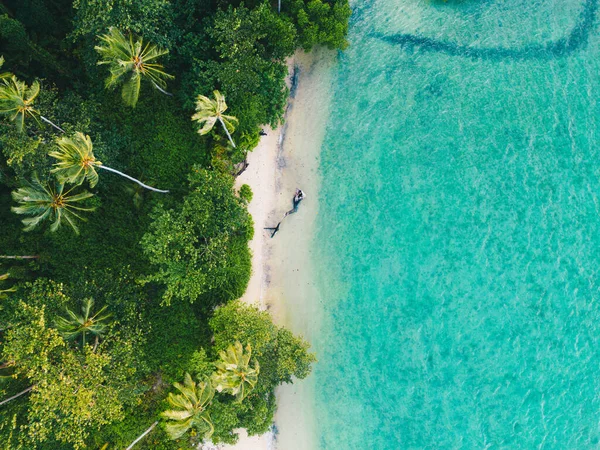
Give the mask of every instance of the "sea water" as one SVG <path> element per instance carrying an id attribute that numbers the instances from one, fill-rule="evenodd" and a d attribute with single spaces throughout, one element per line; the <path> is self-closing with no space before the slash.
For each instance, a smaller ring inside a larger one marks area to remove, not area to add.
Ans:
<path id="1" fill-rule="evenodd" d="M 340 55 L 333 90 L 333 101 L 321 154 L 321 190 L 313 253 L 321 297 L 322 327 L 312 341 L 319 359 L 314 371 L 316 437 L 320 449 L 599 449 L 600 421 L 600 63 L 598 0 L 362 0 L 354 2 L 348 49 Z"/>

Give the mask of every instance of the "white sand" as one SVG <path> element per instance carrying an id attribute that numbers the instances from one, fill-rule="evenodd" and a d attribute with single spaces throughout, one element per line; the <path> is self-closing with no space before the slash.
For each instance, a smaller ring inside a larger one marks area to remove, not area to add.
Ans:
<path id="1" fill-rule="evenodd" d="M 248 157 L 249 167 L 236 181 L 238 187 L 245 183 L 251 186 L 254 196 L 249 208 L 255 223 L 255 234 L 250 246 L 253 253 L 253 272 L 247 291 L 241 300 L 271 311 L 276 322 L 309 339 L 318 326 L 315 316 L 318 294 L 313 286 L 310 265 L 310 253 L 315 218 L 318 212 L 318 177 L 319 153 L 324 134 L 331 94 L 331 75 L 336 53 L 320 50 L 309 55 L 298 52 L 289 64 L 291 74 L 294 63 L 300 70 L 295 96 L 290 99 L 285 124 L 276 130 L 265 129 L 267 136 L 263 137 L 258 146 Z M 223 447 L 228 450 L 308 450 L 316 448 L 313 432 L 311 383 L 310 379 L 281 387 L 278 392 L 278 410 L 275 418 L 278 434 L 274 443 L 272 434 L 249 438 L 242 429 L 238 445 Z M 264 228 L 275 226 L 292 205 L 292 198 L 296 187 L 303 189 L 307 196 L 300 206 L 298 213 L 286 218 L 274 240 Z"/>

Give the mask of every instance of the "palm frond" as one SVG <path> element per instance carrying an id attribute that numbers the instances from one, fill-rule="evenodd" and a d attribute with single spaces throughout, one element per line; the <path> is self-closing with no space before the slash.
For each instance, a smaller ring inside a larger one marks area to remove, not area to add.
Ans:
<path id="1" fill-rule="evenodd" d="M 60 183 L 53 184 L 42 184 L 35 176 L 32 182 L 12 192 L 12 197 L 20 205 L 10 209 L 17 214 L 29 216 L 21 220 L 25 226 L 24 231 L 30 231 L 46 220 L 51 220 L 51 231 L 57 231 L 64 218 L 78 235 L 79 231 L 75 219 L 86 220 L 74 211 L 92 211 L 96 208 L 75 205 L 75 203 L 82 202 L 94 195 L 86 191 L 73 195 L 69 195 L 71 191 L 64 193 L 64 184 Z"/>
<path id="2" fill-rule="evenodd" d="M 49 156 L 56 158 L 58 162 L 54 164 L 54 168 L 50 171 L 56 174 L 57 178 L 63 183 L 67 182 L 80 185 L 87 179 L 93 188 L 98 182 L 98 175 L 95 167 L 102 165 L 100 161 L 96 160 L 93 151 L 93 145 L 89 136 L 79 132 L 72 137 L 61 137 L 56 140 L 58 150 L 49 152 Z"/>
<path id="3" fill-rule="evenodd" d="M 167 410 L 161 413 L 162 417 L 168 420 L 165 426 L 166 431 L 172 439 L 177 439 L 193 428 L 204 438 L 209 438 L 212 434 L 214 430 L 210 416 L 208 412 L 208 408 L 214 396 L 214 389 L 209 379 L 204 382 L 194 382 L 190 375 L 186 373 L 183 384 L 178 383 L 174 383 L 175 388 L 181 393 L 177 394 L 169 393 L 167 400 L 172 409 Z"/>
<path id="4" fill-rule="evenodd" d="M 240 402 L 254 389 L 258 380 L 260 370 L 257 360 L 252 368 L 250 364 L 251 356 L 251 347 L 249 343 L 244 350 L 240 341 L 234 344 L 229 346 L 226 351 L 219 352 L 220 360 L 216 364 L 216 371 L 213 375 L 212 380 L 218 392 L 224 392 L 236 396 L 237 401 Z"/>
<path id="5" fill-rule="evenodd" d="M 68 308 L 66 309 L 67 317 L 59 316 L 54 323 L 56 328 L 66 340 L 76 341 L 81 338 L 82 346 L 86 344 L 86 335 L 89 334 L 94 337 L 99 338 L 103 336 L 108 327 L 108 320 L 113 316 L 110 314 L 102 314 L 107 309 L 107 305 L 103 307 L 94 314 L 91 312 L 95 301 L 91 298 L 86 298 L 83 302 L 81 309 L 81 314 L 77 314 Z"/>
<path id="6" fill-rule="evenodd" d="M 162 88 L 166 88 L 166 80 L 175 78 L 171 75 L 166 73 L 162 65 L 153 61 L 162 56 L 167 54 L 168 50 L 162 49 L 151 43 L 144 44 L 142 38 L 134 39 L 131 33 L 127 39 L 117 28 L 111 27 L 108 33 L 99 37 L 101 44 L 95 47 L 102 59 L 97 64 L 102 65 L 108 65 L 110 74 L 105 83 L 107 88 L 112 88 L 123 82 L 122 93 L 122 98 L 127 105 L 135 107 L 137 103 L 142 79 L 146 78 Z"/>
<path id="7" fill-rule="evenodd" d="M 213 91 L 214 100 L 202 95 L 198 95 L 196 102 L 196 113 L 192 116 L 192 120 L 196 121 L 200 126 L 198 133 L 202 135 L 208 134 L 214 127 L 217 121 L 221 122 L 225 132 L 233 147 L 236 147 L 231 135 L 235 130 L 235 128 L 238 123 L 238 119 L 234 116 L 222 114 L 227 110 L 227 105 L 224 97 L 218 90 Z"/>
<path id="8" fill-rule="evenodd" d="M 123 100 L 126 104 L 130 106 L 135 107 L 138 101 L 141 84 L 141 76 L 138 72 L 134 72 L 131 76 L 123 85 L 122 92 L 122 96 Z"/>
<path id="9" fill-rule="evenodd" d="M 35 100 L 39 94 L 40 90 L 40 84 L 36 81 L 29 87 L 22 81 L 18 80 L 17 77 L 11 74 L 10 77 L 6 76 L 0 77 L 0 113 L 9 117 L 9 120 L 14 121 L 18 131 L 22 132 L 24 128 L 25 118 L 30 117 L 38 121 L 39 112 L 33 106 Z"/>

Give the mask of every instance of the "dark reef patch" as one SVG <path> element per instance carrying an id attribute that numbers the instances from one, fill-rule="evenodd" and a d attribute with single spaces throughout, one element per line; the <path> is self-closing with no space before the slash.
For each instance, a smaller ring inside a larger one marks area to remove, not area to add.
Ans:
<path id="1" fill-rule="evenodd" d="M 546 44 L 533 44 L 517 48 L 496 47 L 488 48 L 481 48 L 441 41 L 436 39 L 417 35 L 400 33 L 388 35 L 374 32 L 370 35 L 386 42 L 407 49 L 419 48 L 421 50 L 429 52 L 442 53 L 453 56 L 496 61 L 507 59 L 518 60 L 546 60 L 568 56 L 587 45 L 590 33 L 593 29 L 596 14 L 598 7 L 598 0 L 587 0 L 575 26 L 566 37 Z"/>

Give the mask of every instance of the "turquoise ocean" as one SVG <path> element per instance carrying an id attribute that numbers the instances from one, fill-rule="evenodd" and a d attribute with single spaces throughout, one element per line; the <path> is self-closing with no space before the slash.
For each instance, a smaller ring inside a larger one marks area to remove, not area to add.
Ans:
<path id="1" fill-rule="evenodd" d="M 600 20 L 597 0 L 362 0 L 354 2 L 348 49 L 340 55 L 334 76 L 333 98 L 321 154 L 319 208 L 313 252 L 323 320 L 320 330 L 312 340 L 319 359 L 311 382 L 314 386 L 317 442 L 320 449 L 600 449 Z"/>

